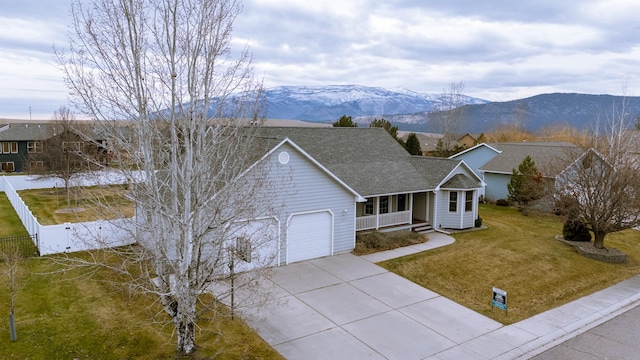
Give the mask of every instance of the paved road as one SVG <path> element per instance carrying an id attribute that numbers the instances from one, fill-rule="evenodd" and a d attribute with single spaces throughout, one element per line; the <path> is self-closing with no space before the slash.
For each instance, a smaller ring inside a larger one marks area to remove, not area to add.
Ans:
<path id="1" fill-rule="evenodd" d="M 575 359 L 586 360 L 605 359 L 614 360 L 635 360 L 640 358 L 640 305 L 584 333 L 553 348 L 533 358 L 535 360 L 571 360 Z"/>

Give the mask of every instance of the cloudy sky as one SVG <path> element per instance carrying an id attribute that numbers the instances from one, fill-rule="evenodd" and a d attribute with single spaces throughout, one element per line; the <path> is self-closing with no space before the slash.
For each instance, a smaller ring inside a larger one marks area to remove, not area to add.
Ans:
<path id="1" fill-rule="evenodd" d="M 569 92 L 622 94 L 626 85 L 626 95 L 640 96 L 640 0 L 593 1 L 589 0 L 534 0 L 530 1 L 496 0 L 485 1 L 469 0 L 428 1 L 420 0 L 320 0 L 245 0 L 243 12 L 236 22 L 234 33 L 235 43 L 239 45 L 249 44 L 255 59 L 256 75 L 264 79 L 265 86 L 354 84 L 391 88 L 400 86 L 418 92 L 439 93 L 451 83 L 464 81 L 466 94 L 493 101 L 506 101 L 549 92 Z M 60 72 L 56 69 L 53 48 L 65 48 L 69 8 L 67 0 L 0 0 L 0 118 L 30 118 L 49 118 L 55 109 L 65 103 L 67 92 Z"/>

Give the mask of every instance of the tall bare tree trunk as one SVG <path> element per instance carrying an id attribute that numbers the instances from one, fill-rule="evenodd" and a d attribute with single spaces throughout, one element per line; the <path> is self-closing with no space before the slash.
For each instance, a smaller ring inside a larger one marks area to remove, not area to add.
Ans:
<path id="1" fill-rule="evenodd" d="M 137 205 L 137 216 L 127 229 L 138 242 L 138 247 L 111 250 L 119 253 L 122 265 L 102 264 L 126 275 L 131 288 L 157 296 L 176 330 L 178 354 L 193 354 L 196 350 L 197 303 L 205 308 L 200 295 L 228 277 L 229 250 L 239 239 L 251 242 L 251 263 L 245 262 L 241 266 L 252 271 L 234 282 L 235 288 L 251 288 L 250 293 L 259 293 L 259 283 L 277 255 L 269 247 L 277 241 L 273 233 L 255 234 L 261 230 L 251 226 L 252 235 L 238 225 L 274 216 L 273 189 L 267 165 L 255 163 L 266 152 L 267 140 L 259 138 L 259 126 L 246 126 L 250 119 L 261 117 L 262 85 L 254 80 L 249 52 L 245 48 L 237 60 L 230 59 L 232 24 L 242 8 L 239 0 L 91 0 L 76 0 L 72 12 L 75 33 L 70 39 L 70 57 L 59 57 L 76 104 L 95 119 L 115 155 L 113 162 L 130 185 L 127 194 Z M 223 292 L 209 306 L 217 306 L 228 293 Z M 107 199 L 100 202 L 109 210 Z M 129 120 L 123 124 L 112 119 Z"/>

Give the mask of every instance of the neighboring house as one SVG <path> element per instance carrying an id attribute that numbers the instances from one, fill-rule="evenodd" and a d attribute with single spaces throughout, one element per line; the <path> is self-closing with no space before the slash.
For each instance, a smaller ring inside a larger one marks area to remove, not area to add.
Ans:
<path id="1" fill-rule="evenodd" d="M 483 178 L 483 174 L 480 170 L 481 167 L 496 156 L 501 153 L 501 151 L 485 143 L 481 143 L 474 146 L 449 157 L 451 159 L 463 160 L 474 172 L 478 177 Z M 484 188 L 481 193 L 484 194 Z"/>
<path id="2" fill-rule="evenodd" d="M 109 154 L 105 137 L 100 135 L 95 128 L 87 125 L 86 128 L 93 139 L 89 140 L 75 133 L 70 135 L 62 135 L 62 127 L 54 122 L 43 123 L 32 122 L 12 123 L 0 125 L 0 158 L 1 172 L 20 172 L 34 170 L 46 169 L 48 142 L 75 151 L 87 151 L 91 148 L 91 153 L 96 153 L 95 160 L 105 165 L 108 163 Z M 73 141 L 57 141 L 62 136 Z"/>
<path id="3" fill-rule="evenodd" d="M 591 185 L 591 181 L 585 181 L 585 174 L 591 174 L 584 169 L 592 168 L 596 169 L 595 174 L 606 174 L 614 170 L 614 167 L 606 161 L 602 155 L 593 148 L 589 148 L 577 156 L 575 160 L 569 164 L 556 176 L 555 181 L 556 190 L 560 190 L 567 195 L 571 195 L 581 202 L 590 200 L 583 197 L 581 193 L 585 191 L 582 187 L 586 185 Z"/>
<path id="4" fill-rule="evenodd" d="M 277 143 L 262 161 L 268 161 L 272 176 L 286 176 L 290 188 L 277 192 L 283 195 L 275 201 L 282 201 L 283 207 L 279 214 L 273 217 L 279 230 L 278 265 L 350 251 L 355 248 L 355 232 L 382 229 L 406 229 L 428 224 L 438 228 L 460 229 L 473 227 L 478 215 L 478 195 L 483 183 L 463 161 L 409 155 L 404 148 L 383 129 L 375 128 L 264 128 L 261 135 Z"/>
<path id="5" fill-rule="evenodd" d="M 471 134 L 467 133 L 465 134 L 449 134 L 444 136 L 443 141 L 455 144 L 462 148 L 469 148 L 476 145 L 477 141 L 481 134 Z"/>
<path id="6" fill-rule="evenodd" d="M 425 156 L 430 156 L 436 149 L 438 141 L 444 136 L 441 134 L 427 133 L 415 132 L 421 147 L 422 153 Z M 402 140 L 406 142 L 409 135 L 413 132 L 405 131 L 398 131 L 398 135 Z"/>
<path id="7" fill-rule="evenodd" d="M 447 135 L 431 133 L 425 133 L 417 132 L 416 135 L 420 143 L 421 149 L 424 156 L 432 156 L 436 150 L 439 141 L 443 141 L 447 142 L 453 146 L 457 146 L 465 149 L 473 146 L 476 144 L 477 140 L 482 134 L 451 134 Z M 406 142 L 408 135 L 412 132 L 404 131 L 399 131 L 398 134 L 401 139 Z"/>
<path id="8" fill-rule="evenodd" d="M 43 151 L 43 141 L 52 136 L 53 132 L 53 128 L 51 124 L 43 123 L 13 123 L 0 125 L 0 168 L 1 172 L 20 172 L 29 167 L 29 156 Z M 38 166 L 35 163 L 30 165 Z"/>
<path id="9" fill-rule="evenodd" d="M 485 185 L 483 194 L 486 200 L 493 201 L 500 199 L 505 199 L 509 196 L 507 186 L 513 172 L 527 156 L 531 157 L 544 178 L 553 179 L 568 166 L 576 158 L 575 145 L 564 142 L 523 142 L 519 143 L 502 143 L 480 144 L 450 157 L 450 159 L 464 160 L 483 181 Z"/>

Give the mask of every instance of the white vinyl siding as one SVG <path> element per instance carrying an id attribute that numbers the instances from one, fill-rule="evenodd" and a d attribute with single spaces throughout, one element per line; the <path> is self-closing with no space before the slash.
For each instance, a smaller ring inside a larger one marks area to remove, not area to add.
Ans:
<path id="1" fill-rule="evenodd" d="M 433 226 L 452 229 L 463 229 L 473 227 L 477 216 L 478 189 L 443 189 L 438 191 L 437 218 Z M 472 174 L 464 167 L 460 166 L 449 174 L 449 178 L 459 174 L 464 174 L 472 178 Z M 470 194 L 471 200 L 471 210 L 467 212 L 467 194 Z M 451 211 L 453 204 L 451 203 L 453 195 L 455 198 L 455 211 Z"/>

